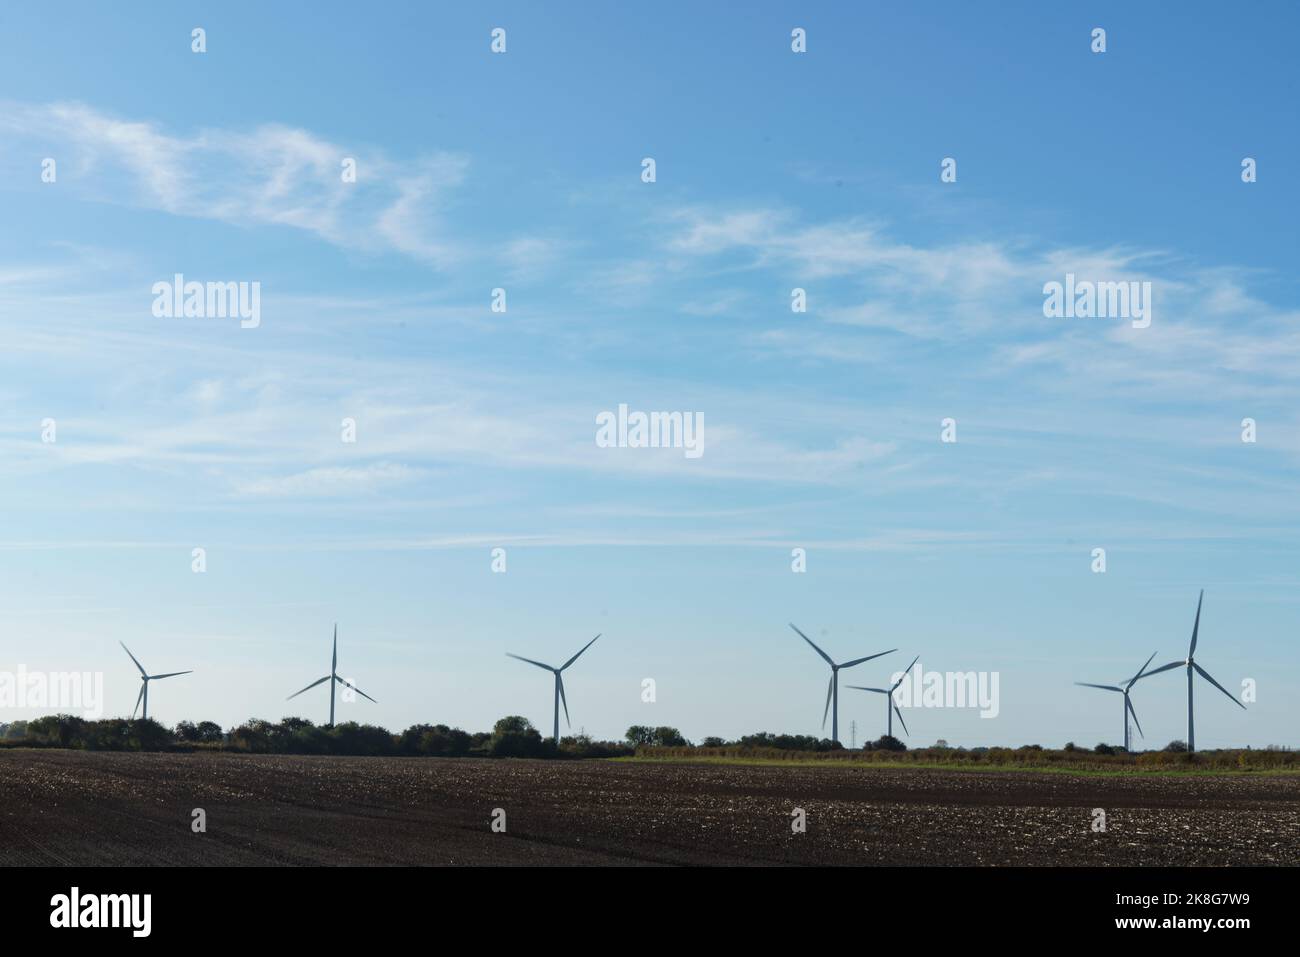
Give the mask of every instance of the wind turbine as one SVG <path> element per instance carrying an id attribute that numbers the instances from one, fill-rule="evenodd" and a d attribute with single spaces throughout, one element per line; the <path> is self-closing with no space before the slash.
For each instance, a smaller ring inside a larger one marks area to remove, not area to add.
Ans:
<path id="1" fill-rule="evenodd" d="M 353 684 L 337 675 L 337 623 L 334 628 L 333 650 L 330 673 L 285 699 L 289 700 L 325 682 L 330 681 L 330 708 L 329 727 L 334 727 L 335 709 L 335 683 L 344 685 L 371 701 L 377 703 L 372 697 L 366 694 Z"/>
<path id="2" fill-rule="evenodd" d="M 812 647 L 826 662 L 832 669 L 826 704 L 824 711 L 822 728 L 824 729 L 827 713 L 831 708 L 832 700 L 834 704 L 834 711 L 832 721 L 832 740 L 838 744 L 838 671 L 843 668 L 849 668 L 897 650 L 893 649 L 838 664 L 833 661 L 829 656 L 791 622 L 790 627 Z"/>
<path id="3" fill-rule="evenodd" d="M 1194 660 L 1198 637 L 1199 623 L 1203 593 L 1203 588 L 1200 594 L 1188 655 L 1185 661 L 1174 661 L 1147 673 L 1145 677 L 1185 665 L 1187 678 L 1187 746 L 1189 754 L 1195 751 L 1193 707 L 1193 672 L 1198 673 L 1245 711 L 1245 705 L 1222 686 Z"/>
<path id="4" fill-rule="evenodd" d="M 1123 738 L 1125 751 L 1131 751 L 1130 742 L 1129 717 L 1131 713 L 1134 722 L 1137 726 L 1139 734 L 1144 736 L 1130 699 L 1130 690 L 1139 679 L 1155 672 L 1147 673 L 1145 670 L 1157 653 L 1153 652 L 1137 674 L 1127 681 L 1122 687 L 1113 685 L 1104 685 L 1080 682 L 1075 682 L 1076 685 L 1117 692 L 1123 695 L 1124 712 L 1123 716 L 1124 724 L 1124 734 Z"/>
<path id="5" fill-rule="evenodd" d="M 887 726 L 887 735 L 892 737 L 892 717 L 896 712 L 902 725 L 905 735 L 909 733 L 902 715 L 893 699 L 892 695 L 902 683 L 919 658 L 918 654 L 889 689 L 864 687 L 860 686 L 847 686 L 852 689 L 880 693 L 886 695 Z"/>
<path id="6" fill-rule="evenodd" d="M 193 671 L 187 671 L 155 675 L 148 675 L 143 667 L 123 642 L 119 642 L 140 671 L 142 684 L 140 693 L 137 698 L 136 705 L 131 716 L 134 721 L 135 714 L 143 701 L 143 710 L 142 719 L 148 719 L 148 681 L 191 673 Z"/>
<path id="7" fill-rule="evenodd" d="M 554 702 L 554 740 L 557 746 L 560 740 L 559 719 L 560 705 L 563 701 L 566 723 L 571 727 L 562 677 L 562 672 L 575 662 L 601 635 L 598 634 L 559 668 L 555 668 L 547 664 L 507 652 L 508 656 L 534 665 L 552 672 L 554 676 L 555 697 Z"/>

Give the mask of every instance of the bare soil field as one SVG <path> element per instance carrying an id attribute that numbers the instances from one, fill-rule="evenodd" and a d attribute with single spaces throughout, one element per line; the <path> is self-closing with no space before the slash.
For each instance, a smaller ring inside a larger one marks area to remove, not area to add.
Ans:
<path id="1" fill-rule="evenodd" d="M 0 865 L 583 865 L 587 864 L 1076 865 L 1300 865 L 1300 775 L 1098 777 L 1028 772 L 974 772 L 924 769 L 787 767 L 613 762 L 553 762 L 463 759 L 104 753 L 50 750 L 0 750 Z M 807 833 L 792 834 L 791 813 L 797 806 L 807 812 Z M 207 833 L 190 830 L 194 808 L 206 811 Z M 506 811 L 505 833 L 490 830 L 494 808 Z M 1094 808 L 1106 811 L 1106 831 L 1093 831 Z"/>

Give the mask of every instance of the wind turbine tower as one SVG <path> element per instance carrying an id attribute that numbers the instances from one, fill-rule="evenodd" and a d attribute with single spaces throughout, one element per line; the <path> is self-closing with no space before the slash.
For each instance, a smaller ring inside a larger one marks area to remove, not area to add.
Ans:
<path id="1" fill-rule="evenodd" d="M 289 700 L 325 682 L 330 682 L 330 707 L 328 727 L 333 727 L 335 722 L 335 709 L 336 685 L 343 685 L 375 703 L 377 703 L 373 698 L 351 683 L 337 675 L 337 623 L 334 628 L 333 648 L 330 673 L 290 696 L 285 700 Z"/>
<path id="2" fill-rule="evenodd" d="M 1136 675 L 1129 679 L 1122 686 L 1095 684 L 1075 681 L 1076 685 L 1121 693 L 1123 697 L 1123 739 L 1125 751 L 1131 751 L 1129 721 L 1130 714 L 1137 727 L 1139 734 L 1143 734 L 1141 727 L 1130 699 L 1130 692 L 1134 684 L 1140 679 L 1154 673 L 1144 671 L 1156 654 L 1154 651 Z"/>
<path id="3" fill-rule="evenodd" d="M 563 703 L 564 711 L 567 725 L 571 727 L 562 677 L 562 672 L 575 662 L 601 635 L 598 634 L 580 650 L 561 666 L 556 668 L 547 664 L 507 652 L 508 656 L 534 665 L 551 672 L 554 677 L 554 723 L 553 728 L 554 742 L 558 747 L 560 740 L 559 717 L 561 703 Z"/>
<path id="4" fill-rule="evenodd" d="M 1199 621 L 1203 599 L 1203 589 L 1198 600 L 1198 605 L 1187 658 L 1183 661 L 1173 661 L 1146 674 L 1148 676 L 1179 667 L 1185 667 L 1187 682 L 1187 745 L 1189 754 L 1195 751 L 1195 738 L 1193 704 L 1194 680 L 1194 672 L 1198 674 L 1245 711 L 1245 705 L 1229 692 L 1195 661 L 1194 656 L 1198 641 Z"/>
<path id="5" fill-rule="evenodd" d="M 884 694 L 886 698 L 887 726 L 887 735 L 892 737 L 892 716 L 897 713 L 905 734 L 909 733 L 900 711 L 893 698 L 893 694 L 902 683 L 919 658 L 918 654 L 889 689 L 858 686 L 847 686 L 853 689 Z"/>
<path id="6" fill-rule="evenodd" d="M 148 683 L 152 680 L 159 680 L 169 677 L 192 673 L 192 671 L 187 671 L 154 675 L 148 675 L 143 667 L 123 642 L 119 642 L 139 670 L 141 677 L 141 689 L 137 699 L 136 705 L 133 709 L 132 718 L 133 720 L 143 701 L 143 708 L 142 719 L 148 719 Z"/>

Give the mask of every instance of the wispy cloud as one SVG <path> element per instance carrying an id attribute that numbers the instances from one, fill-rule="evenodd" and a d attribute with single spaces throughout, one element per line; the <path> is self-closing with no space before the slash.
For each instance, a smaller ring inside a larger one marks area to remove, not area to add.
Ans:
<path id="1" fill-rule="evenodd" d="M 253 496 L 310 497 L 370 494 L 413 480 L 423 475 L 424 471 L 398 464 L 384 462 L 358 467 L 320 467 L 285 476 L 264 478 L 236 483 L 239 494 Z"/>
<path id="2" fill-rule="evenodd" d="M 89 198 L 239 225 L 276 225 L 307 231 L 332 244 L 364 252 L 396 251 L 435 266 L 448 266 L 456 261 L 456 246 L 438 231 L 441 203 L 446 193 L 461 183 L 468 165 L 466 157 L 447 152 L 397 160 L 361 144 L 342 145 L 297 127 L 269 123 L 249 130 L 202 129 L 186 134 L 168 132 L 155 123 L 120 118 L 75 101 L 36 105 L 0 102 L 0 130 L 12 139 L 40 144 L 60 161 L 60 184 Z M 356 160 L 356 183 L 343 181 L 343 161 Z"/>

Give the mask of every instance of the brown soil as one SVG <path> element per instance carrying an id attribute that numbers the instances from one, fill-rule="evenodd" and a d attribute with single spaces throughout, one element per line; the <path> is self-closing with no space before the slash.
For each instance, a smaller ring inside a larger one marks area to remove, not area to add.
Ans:
<path id="1" fill-rule="evenodd" d="M 4 750 L 0 752 L 0 865 L 50 864 L 103 865 L 659 864 L 1208 865 L 1300 864 L 1300 776 L 1091 777 L 1025 772 L 975 772 L 917 769 L 769 767 L 714 765 L 264 756 L 221 754 L 119 754 L 48 750 Z M 807 833 L 792 834 L 791 811 L 798 806 L 807 812 Z M 207 833 L 191 832 L 192 809 L 206 810 Z M 506 833 L 490 830 L 494 807 L 506 810 Z M 1106 832 L 1092 830 L 1094 807 L 1106 810 Z"/>

